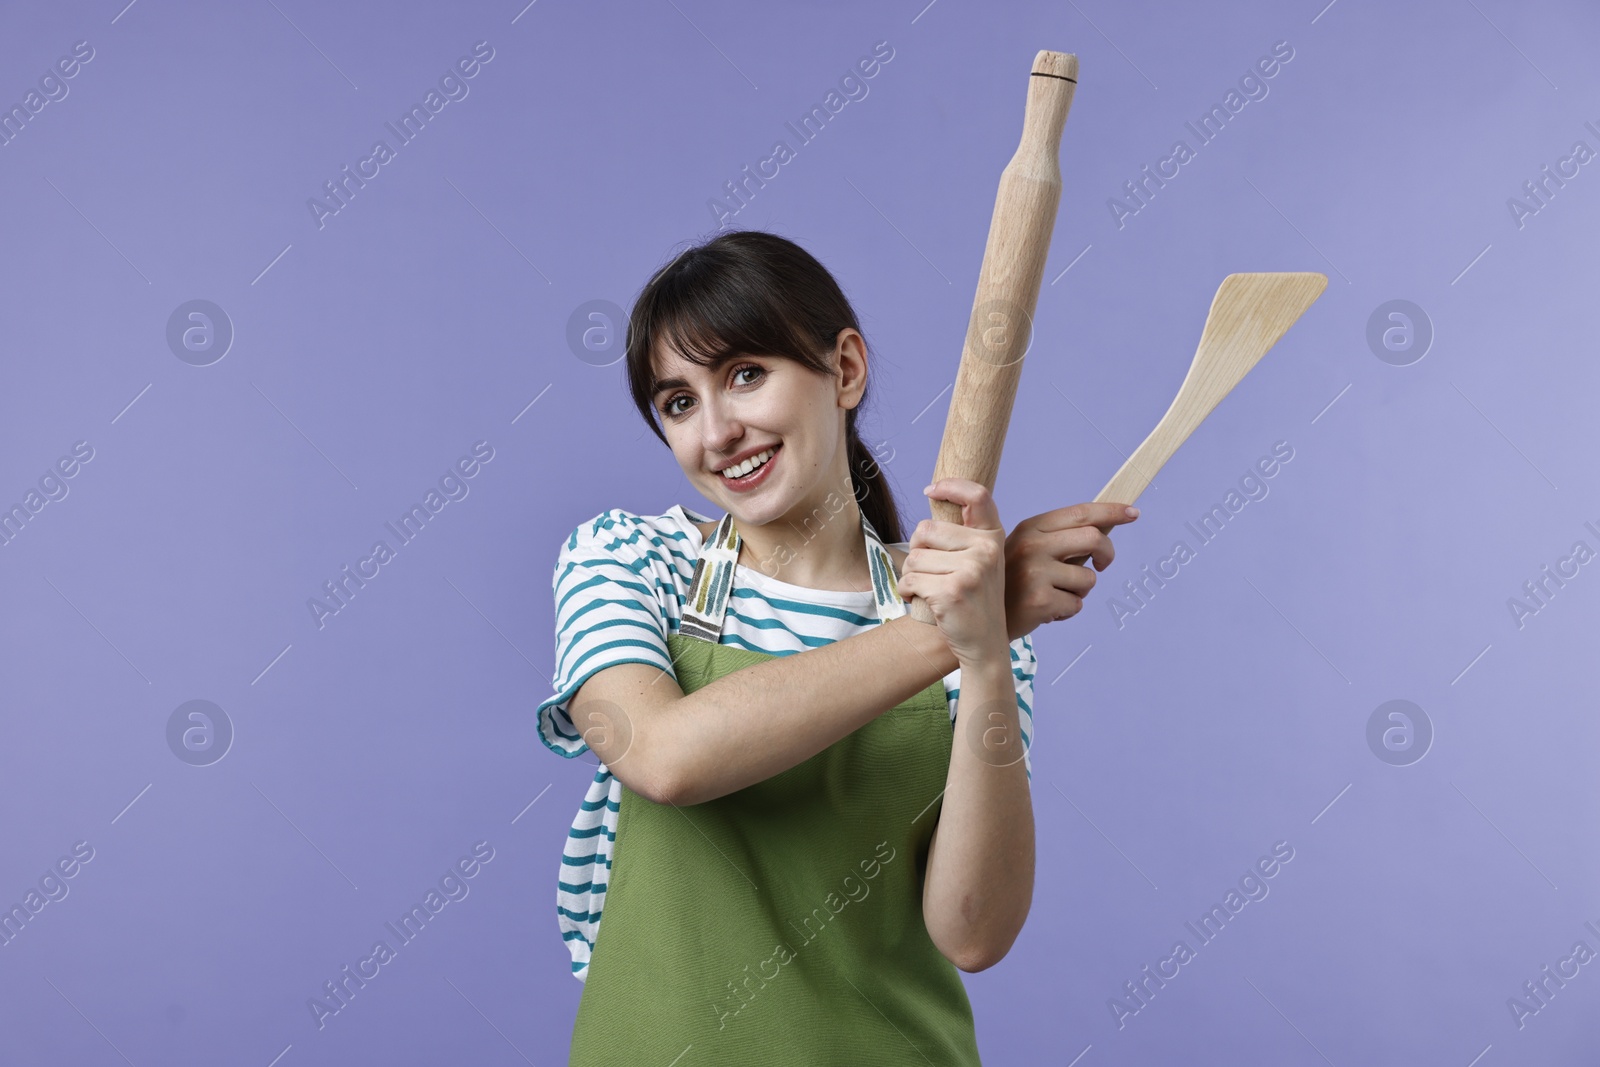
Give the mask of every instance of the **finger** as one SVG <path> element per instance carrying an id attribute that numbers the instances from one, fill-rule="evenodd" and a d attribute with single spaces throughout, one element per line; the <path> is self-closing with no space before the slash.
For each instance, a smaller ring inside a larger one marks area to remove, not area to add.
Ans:
<path id="1" fill-rule="evenodd" d="M 962 526 L 979 529 L 1003 529 L 997 507 L 989 489 L 977 482 L 962 478 L 944 478 L 936 481 L 924 490 L 926 496 L 961 505 L 963 509 Z"/>
<path id="2" fill-rule="evenodd" d="M 1079 566 L 1086 565 L 1085 560 L 1092 562 L 1096 571 L 1104 571 L 1113 561 L 1115 554 L 1114 546 L 1107 533 L 1090 527 L 1087 533 L 1089 541 L 1086 546 L 1081 535 L 1078 540 L 1079 546 L 1071 556 L 1067 555 L 1068 549 L 1054 554 L 1056 558 L 1068 560 Z"/>
<path id="3" fill-rule="evenodd" d="M 1092 561 L 1097 571 L 1104 571 L 1113 561 L 1115 553 L 1115 548 L 1109 537 L 1104 532 L 1100 532 L 1091 551 Z"/>
<path id="4" fill-rule="evenodd" d="M 1107 530 L 1114 526 L 1133 521 L 1137 518 L 1137 507 L 1133 516 L 1126 513 L 1129 505 L 1115 502 L 1086 502 L 1055 509 L 1027 520 L 1039 532 L 1051 532 L 1076 526 L 1092 526 Z"/>
<path id="5" fill-rule="evenodd" d="M 1084 567 L 1058 562 L 1034 563 L 1030 570 L 1029 578 L 1031 611 L 1043 614 L 1046 621 L 1058 621 L 1073 616 L 1081 610 L 1085 599 L 1096 583 L 1096 575 Z"/>
<path id="6" fill-rule="evenodd" d="M 918 523 L 907 543 L 911 548 L 934 549 L 949 552 L 962 551 L 982 541 L 994 540 L 998 532 L 935 519 L 925 519 Z"/>
<path id="7" fill-rule="evenodd" d="M 1045 533 L 1034 532 L 1027 536 L 1027 553 L 1030 557 L 1042 554 L 1058 561 L 1070 561 L 1080 566 L 1086 558 L 1091 558 L 1097 570 L 1104 571 L 1114 559 L 1115 549 L 1107 533 L 1094 527 L 1070 527 Z"/>
<path id="8" fill-rule="evenodd" d="M 948 600 L 947 578 L 938 572 L 916 571 L 903 574 L 897 581 L 897 589 L 903 600 L 915 597 L 927 601 L 931 608 L 936 600 L 942 605 Z"/>
<path id="9" fill-rule="evenodd" d="M 916 573 L 934 575 L 946 575 L 955 573 L 961 563 L 960 549 L 950 550 L 937 549 L 923 544 L 915 547 L 908 553 L 903 569 L 908 573 Z"/>
<path id="10" fill-rule="evenodd" d="M 1083 598 L 1069 594 L 1061 594 L 1059 610 L 1052 621 L 1061 621 L 1077 614 L 1083 606 Z"/>
<path id="11" fill-rule="evenodd" d="M 1033 572 L 1042 581 L 1046 581 L 1057 591 L 1081 598 L 1087 595 L 1097 584 L 1097 576 L 1085 567 L 1058 561 L 1050 561 L 1037 564 L 1037 570 Z"/>
<path id="12" fill-rule="evenodd" d="M 1065 562 L 1072 565 L 1085 566 L 1092 560 L 1096 570 L 1103 571 L 1109 566 L 1114 554 L 1114 550 L 1105 534 L 1099 534 L 1103 541 L 1096 541 L 1093 547 L 1087 551 L 1079 550 L 1079 554 L 1065 558 Z"/>

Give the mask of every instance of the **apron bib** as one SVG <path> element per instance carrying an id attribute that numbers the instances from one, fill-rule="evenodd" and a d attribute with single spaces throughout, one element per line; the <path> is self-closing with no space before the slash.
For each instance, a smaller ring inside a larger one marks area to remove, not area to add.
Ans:
<path id="1" fill-rule="evenodd" d="M 715 800 L 684 806 L 655 803 L 623 786 L 603 918 L 575 1022 L 569 1064 L 573 1067 L 638 1063 L 667 1067 L 835 1065 L 840 1063 L 978 1065 L 972 1010 L 958 971 L 931 942 L 920 909 L 929 842 L 940 810 L 954 737 L 942 678 L 799 765 Z M 718 643 L 739 542 L 727 515 L 697 563 L 683 625 L 666 640 L 679 685 L 686 694 L 774 655 Z M 881 616 L 906 609 L 895 591 L 892 568 L 863 515 L 870 551 Z"/>

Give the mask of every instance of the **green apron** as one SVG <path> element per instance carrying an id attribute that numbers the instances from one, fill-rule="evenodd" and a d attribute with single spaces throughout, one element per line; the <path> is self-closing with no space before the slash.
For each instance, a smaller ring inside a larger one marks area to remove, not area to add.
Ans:
<path id="1" fill-rule="evenodd" d="M 572 1036 L 570 1066 L 670 1067 L 873 1064 L 979 1065 L 971 1006 L 957 970 L 932 943 L 922 916 L 922 897 L 929 845 L 945 788 L 953 734 L 942 678 L 794 768 L 711 801 L 685 806 L 658 804 L 623 786 L 601 931 L 594 946 Z M 666 638 L 677 679 L 686 695 L 731 672 L 775 656 L 679 632 Z"/>

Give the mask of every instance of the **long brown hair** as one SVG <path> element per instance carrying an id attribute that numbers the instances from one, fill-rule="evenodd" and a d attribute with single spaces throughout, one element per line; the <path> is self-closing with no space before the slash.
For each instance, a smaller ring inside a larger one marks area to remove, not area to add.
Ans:
<path id="1" fill-rule="evenodd" d="M 818 260 L 792 241 L 767 231 L 737 230 L 722 233 L 677 255 L 644 286 L 631 311 L 626 344 L 627 374 L 634 404 L 657 437 L 667 444 L 653 405 L 656 377 L 650 356 L 657 341 L 667 339 L 693 364 L 718 367 L 742 353 L 790 359 L 820 374 L 832 376 L 837 370 L 830 358 L 842 328 L 861 330 L 857 316 L 836 280 Z M 864 391 L 860 403 L 846 414 L 847 461 L 857 505 L 885 544 L 904 541 L 897 505 L 883 470 L 856 431 L 856 417 L 867 399 Z"/>

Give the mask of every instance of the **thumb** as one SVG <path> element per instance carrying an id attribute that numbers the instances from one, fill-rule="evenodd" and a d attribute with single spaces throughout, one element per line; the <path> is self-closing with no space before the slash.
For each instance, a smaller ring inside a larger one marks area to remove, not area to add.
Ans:
<path id="1" fill-rule="evenodd" d="M 998 530 L 1003 529 L 997 507 L 988 488 L 970 479 L 952 477 L 937 480 L 924 489 L 924 494 L 931 498 L 944 500 L 961 506 L 963 515 L 962 525 L 972 528 Z"/>

